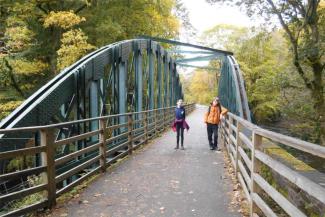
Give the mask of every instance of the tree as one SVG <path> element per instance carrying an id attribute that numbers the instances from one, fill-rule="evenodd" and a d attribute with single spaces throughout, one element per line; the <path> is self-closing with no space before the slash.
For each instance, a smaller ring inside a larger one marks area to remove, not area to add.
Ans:
<path id="1" fill-rule="evenodd" d="M 208 105 L 211 101 L 217 94 L 217 84 L 216 77 L 214 73 L 198 69 L 194 71 L 192 75 L 186 79 L 185 78 L 181 79 L 186 81 L 182 83 L 185 90 L 185 97 L 186 101 L 196 102 L 201 104 L 205 104 Z"/>
<path id="2" fill-rule="evenodd" d="M 257 123 L 270 123 L 276 121 L 280 113 L 279 97 L 280 93 L 279 78 L 279 73 L 286 69 L 287 63 L 285 60 L 288 55 L 283 48 L 286 46 L 286 42 L 279 32 L 267 33 L 269 32 L 261 30 L 258 32 L 248 28 L 222 24 L 214 27 L 204 32 L 201 38 L 203 44 L 217 48 L 221 48 L 234 51 L 236 54 L 236 58 L 243 72 L 244 80 L 245 78 L 249 105 Z M 277 68 L 273 67 L 277 64 Z"/>
<path id="3" fill-rule="evenodd" d="M 199 39 L 201 43 L 207 45 L 205 46 L 212 47 L 218 49 L 223 49 L 232 51 L 236 51 L 242 43 L 243 41 L 248 39 L 252 37 L 253 35 L 249 29 L 244 27 L 239 27 L 234 25 L 224 24 L 219 24 L 203 32 L 203 33 Z"/>
<path id="4" fill-rule="evenodd" d="M 166 0 L 162 1 L 150 0 L 63 0 L 33 0 L 29 1 L 17 0 L 0 0 L 0 120 L 16 107 L 26 98 L 64 68 L 71 64 L 95 48 L 121 40 L 134 38 L 140 35 L 148 35 L 169 38 L 177 37 L 179 29 L 178 7 L 176 7 L 176 0 Z"/>
<path id="5" fill-rule="evenodd" d="M 102 0 L 91 4 L 90 8 L 79 13 L 86 18 L 86 22 L 82 23 L 81 27 L 89 37 L 89 41 L 96 46 L 102 46 L 117 41 L 127 39 L 135 38 L 141 35 L 147 35 L 166 38 L 173 38 L 178 35 L 179 27 L 179 19 L 173 12 L 176 6 L 176 2 L 172 0 L 157 1 L 151 0 L 114 0 L 108 1 Z"/>
<path id="6" fill-rule="evenodd" d="M 310 91 L 316 116 L 316 123 L 319 129 L 319 141 L 321 145 L 325 145 L 325 105 L 324 88 L 325 72 L 324 74 L 325 62 L 324 54 L 325 52 L 325 27 L 325 20 L 324 16 L 325 12 L 324 3 L 320 3 L 320 0 L 310 0 L 306 1 L 296 0 L 292 0 L 288 1 L 284 0 L 277 1 L 271 0 L 206 0 L 211 3 L 220 2 L 230 2 L 244 7 L 249 15 L 262 15 L 268 20 L 274 16 L 279 20 L 280 24 L 283 29 L 290 44 L 290 52 L 292 53 L 293 63 L 299 76 L 303 81 L 306 88 Z"/>

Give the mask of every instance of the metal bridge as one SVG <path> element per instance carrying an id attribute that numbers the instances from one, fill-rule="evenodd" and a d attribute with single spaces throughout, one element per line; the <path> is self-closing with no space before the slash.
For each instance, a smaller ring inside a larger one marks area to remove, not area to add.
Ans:
<path id="1" fill-rule="evenodd" d="M 315 204 L 320 214 L 325 211 L 325 189 L 318 183 L 306 177 L 267 153 L 264 146 L 271 142 L 295 149 L 325 159 L 325 148 L 306 142 L 262 129 L 252 123 L 243 80 L 239 67 L 231 52 L 163 39 L 143 37 L 142 38 L 114 43 L 94 51 L 63 71 L 30 97 L 11 114 L 0 123 L 0 208 L 0 213 L 4 216 L 16 216 L 47 207 L 52 208 L 56 203 L 56 199 L 98 172 L 104 172 L 119 159 L 132 154 L 134 150 L 150 141 L 155 143 L 155 138 L 169 128 L 174 116 L 173 112 L 176 101 L 184 96 L 177 66 L 186 67 L 197 67 L 190 62 L 217 59 L 220 63 L 220 76 L 218 84 L 218 93 L 222 104 L 230 111 L 220 125 L 219 138 L 233 165 L 235 173 L 250 207 L 250 216 L 277 216 L 279 207 L 290 216 L 309 216 L 308 211 L 282 193 L 262 176 L 266 169 L 280 177 L 307 195 L 306 203 Z M 27 205 L 15 210 L 13 204 L 23 197 L 32 201 Z M 190 103 L 185 106 L 189 113 L 195 110 L 195 104 Z M 211 206 L 210 214 L 201 214 L 201 216 L 215 216 L 217 212 Z M 169 49 L 161 44 L 175 44 L 178 49 Z M 187 53 L 198 55 L 190 58 L 183 57 Z M 195 145 L 196 137 L 192 135 L 190 144 Z M 15 161 L 19 167 L 7 167 Z M 225 212 L 223 216 L 236 216 Z M 191 50 L 183 50 L 182 47 L 191 47 Z M 178 214 L 174 216 L 185 216 L 185 213 Z M 272 207 L 269 203 L 270 200 L 274 201 Z M 35 180 L 31 183 L 32 175 Z M 265 199 L 266 194 L 269 199 Z"/>

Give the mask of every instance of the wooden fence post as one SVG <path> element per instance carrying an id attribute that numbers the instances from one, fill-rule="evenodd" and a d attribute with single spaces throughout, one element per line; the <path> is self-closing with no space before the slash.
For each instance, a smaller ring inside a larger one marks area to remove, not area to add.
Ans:
<path id="1" fill-rule="evenodd" d="M 259 191 L 257 184 L 255 182 L 254 177 L 254 173 L 259 173 L 261 168 L 261 164 L 255 156 L 255 150 L 261 150 L 262 141 L 262 137 L 261 136 L 256 134 L 254 130 L 252 133 L 253 140 L 253 144 L 251 158 L 252 156 L 252 162 L 251 167 L 252 165 L 251 172 L 251 181 L 250 208 L 250 216 L 253 217 L 253 214 L 259 211 L 258 210 L 257 206 L 254 203 L 253 199 L 253 195 L 254 193 L 258 193 Z"/>
<path id="2" fill-rule="evenodd" d="M 144 140 L 145 140 L 144 143 L 147 144 L 148 142 L 148 115 L 146 111 L 145 111 L 143 115 L 143 120 L 144 124 L 143 122 L 144 128 L 144 137 L 145 135 Z"/>
<path id="3" fill-rule="evenodd" d="M 99 140 L 100 144 L 99 148 L 100 160 L 101 171 L 104 172 L 106 171 L 106 135 L 107 131 L 106 124 L 106 119 L 100 119 L 99 122 L 100 129 L 101 131 L 99 135 Z"/>
<path id="4" fill-rule="evenodd" d="M 41 153 L 41 160 L 42 166 L 46 166 L 46 173 L 43 173 L 43 177 L 44 181 L 47 185 L 47 195 L 46 195 L 48 202 L 48 207 L 51 208 L 56 205 L 56 191 L 55 170 L 55 150 L 54 143 L 55 139 L 54 134 L 54 129 L 50 128 L 48 129 L 44 129 L 40 130 L 40 140 L 41 146 L 45 146 L 46 151 Z"/>
<path id="5" fill-rule="evenodd" d="M 241 145 L 241 141 L 239 137 L 239 133 L 241 132 L 242 128 L 242 126 L 238 120 L 236 120 L 237 125 L 236 128 L 236 157 L 235 155 L 236 160 L 235 173 L 237 178 L 238 166 L 238 162 L 241 158 L 239 152 L 239 148 Z"/>
<path id="6" fill-rule="evenodd" d="M 221 135 L 222 140 L 222 144 L 223 148 L 227 148 L 226 145 L 225 141 L 226 139 L 225 130 L 226 132 L 226 124 L 225 126 L 226 117 L 224 117 L 221 123 L 221 133 L 222 137 Z"/>
<path id="7" fill-rule="evenodd" d="M 154 129 L 155 135 L 156 136 L 160 135 L 159 134 L 158 129 L 158 110 L 155 110 L 154 113 L 154 124 L 155 122 L 154 127 L 155 131 Z"/>
<path id="8" fill-rule="evenodd" d="M 166 129 L 166 109 L 165 108 L 161 111 L 163 111 L 163 119 L 162 117 L 163 125 L 163 131 L 167 130 Z"/>
<path id="9" fill-rule="evenodd" d="M 231 127 L 232 123 L 232 118 L 231 116 L 227 116 L 229 117 L 227 133 L 228 133 L 227 142 L 227 149 L 229 154 L 231 154 L 231 151 L 230 146 L 232 141 L 230 137 L 232 135 L 232 131 Z M 235 158 L 234 160 L 236 160 Z"/>
<path id="10" fill-rule="evenodd" d="M 132 113 L 128 115 L 128 154 L 130 155 L 132 154 L 133 146 L 133 120 Z"/>

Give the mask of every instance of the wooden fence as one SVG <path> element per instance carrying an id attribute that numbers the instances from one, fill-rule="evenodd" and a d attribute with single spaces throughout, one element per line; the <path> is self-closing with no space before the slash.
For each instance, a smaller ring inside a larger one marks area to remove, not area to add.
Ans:
<path id="1" fill-rule="evenodd" d="M 40 136 L 40 145 L 11 151 L 3 152 L 0 153 L 0 161 L 28 155 L 33 156 L 39 155 L 41 164 L 38 166 L 0 175 L 0 182 L 6 180 L 11 180 L 20 177 L 27 177 L 31 175 L 40 175 L 42 182 L 34 186 L 6 194 L 0 195 L 0 204 L 7 203 L 41 192 L 43 196 L 43 200 L 37 202 L 27 206 L 3 214 L 2 216 L 18 216 L 33 211 L 44 208 L 50 208 L 54 206 L 56 202 L 56 198 L 63 194 L 82 182 L 86 179 L 100 171 L 105 172 L 107 167 L 119 159 L 127 155 L 131 155 L 134 149 L 147 142 L 169 128 L 174 118 L 174 111 L 175 107 L 156 109 L 147 111 L 106 116 L 63 123 L 44 126 L 30 127 L 0 130 L 0 134 L 4 134 L 14 132 L 38 132 Z M 58 140 L 56 138 L 58 130 L 67 127 L 82 123 L 91 123 L 98 126 L 96 130 Z M 58 158 L 56 154 L 57 149 L 65 145 L 72 144 L 76 144 L 78 141 L 91 140 L 95 141 L 92 145 L 88 145 L 79 150 L 74 150 Z M 81 156 L 88 156 L 87 160 L 75 165 L 71 168 L 58 174 L 58 167 L 74 160 L 80 159 Z M 189 104 L 185 106 L 187 113 L 193 112 L 196 104 Z M 61 184 L 69 179 L 71 181 L 67 184 Z M 117 118 L 119 121 L 110 121 Z M 115 125 L 110 123 L 120 123 Z M 79 173 L 85 171 L 83 175 Z"/>
<path id="2" fill-rule="evenodd" d="M 263 213 L 263 215 L 272 217 L 277 216 L 276 212 L 266 202 L 261 193 L 265 193 L 290 216 L 297 217 L 307 216 L 300 209 L 263 178 L 261 168 L 265 166 L 290 182 L 297 188 L 303 191 L 314 198 L 325 206 L 325 188 L 312 181 L 291 168 L 268 155 L 263 149 L 263 144 L 266 140 L 284 145 L 321 158 L 325 160 L 325 147 L 307 142 L 263 129 L 229 112 L 226 118 L 222 119 L 219 132 L 224 147 L 226 147 L 228 154 L 234 168 L 236 176 L 250 204 L 250 216 L 258 216 L 258 213 Z"/>

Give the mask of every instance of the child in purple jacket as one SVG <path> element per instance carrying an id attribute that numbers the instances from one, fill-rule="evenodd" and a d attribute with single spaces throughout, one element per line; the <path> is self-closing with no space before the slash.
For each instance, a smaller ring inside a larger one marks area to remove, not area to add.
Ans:
<path id="1" fill-rule="evenodd" d="M 184 144 L 183 146 L 184 140 L 184 128 L 187 128 L 188 130 L 188 126 L 186 122 L 185 121 L 186 114 L 185 109 L 182 104 L 183 104 L 183 102 L 180 98 L 177 103 L 177 106 L 175 110 L 175 120 L 173 125 L 176 129 L 177 135 L 177 144 L 175 148 L 175 149 L 179 149 L 179 139 L 181 136 L 181 150 L 184 150 Z"/>

